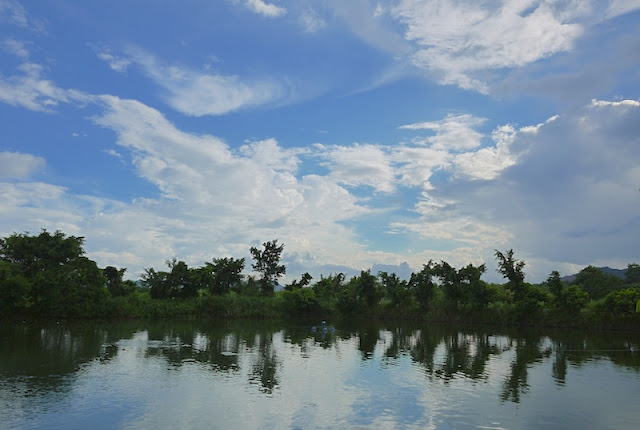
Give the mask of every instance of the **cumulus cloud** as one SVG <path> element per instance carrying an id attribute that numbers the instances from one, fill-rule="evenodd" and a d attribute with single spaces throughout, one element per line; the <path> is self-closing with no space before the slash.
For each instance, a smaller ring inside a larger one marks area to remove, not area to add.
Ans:
<path id="1" fill-rule="evenodd" d="M 636 160 L 640 159 L 640 137 L 639 105 L 623 102 L 604 102 L 562 115 L 537 128 L 536 133 L 507 131 L 503 138 L 511 141 L 510 147 L 527 148 L 520 153 L 516 162 L 501 172 L 500 180 L 470 181 L 461 176 L 457 180 L 441 184 L 429 192 L 429 197 L 436 202 L 442 199 L 449 201 L 441 210 L 454 220 L 469 219 L 491 226 L 511 236 L 503 236 L 505 247 L 512 247 L 524 257 L 535 256 L 536 265 L 528 273 L 535 279 L 543 279 L 552 269 L 571 265 L 606 264 L 623 267 L 637 256 L 635 239 L 640 233 L 640 221 L 637 215 L 638 193 L 640 173 Z M 430 219 L 425 217 L 424 222 L 413 228 L 419 228 Z M 495 242 L 488 236 L 489 243 Z"/>
<path id="2" fill-rule="evenodd" d="M 27 179 L 34 173 L 42 169 L 47 165 L 43 158 L 27 154 L 15 152 L 4 152 L 0 152 L 0 178 L 8 178 Z"/>
<path id="3" fill-rule="evenodd" d="M 322 145 L 316 145 L 316 149 L 320 151 L 320 156 L 328 161 L 320 163 L 329 168 L 330 172 L 329 176 L 338 182 L 350 186 L 370 186 L 375 190 L 381 192 L 390 192 L 394 190 L 394 173 L 388 155 L 383 147 L 376 145 L 357 143 L 351 146 L 336 146 L 326 147 Z"/>

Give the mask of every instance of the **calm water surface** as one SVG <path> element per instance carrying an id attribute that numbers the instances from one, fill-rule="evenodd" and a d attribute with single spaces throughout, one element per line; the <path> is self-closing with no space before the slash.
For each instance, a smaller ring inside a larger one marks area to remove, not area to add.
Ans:
<path id="1" fill-rule="evenodd" d="M 489 326 L 455 327 L 429 324 L 336 323 L 334 331 L 311 330 L 312 323 L 251 322 L 199 323 L 142 321 L 122 323 L 25 324 L 0 326 L 0 429 L 29 428 L 92 429 L 235 428 L 353 428 L 514 429 L 527 428 L 640 429 L 640 338 L 636 333 L 589 333 L 565 331 L 507 330 Z"/>

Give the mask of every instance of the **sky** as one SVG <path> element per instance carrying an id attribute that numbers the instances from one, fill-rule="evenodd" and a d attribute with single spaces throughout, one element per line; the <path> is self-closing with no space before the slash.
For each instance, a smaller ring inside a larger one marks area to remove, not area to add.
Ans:
<path id="1" fill-rule="evenodd" d="M 0 0 L 0 236 L 46 229 L 84 237 L 87 255 L 101 266 L 127 267 L 127 278 L 136 279 L 150 266 L 160 271 L 172 257 L 197 267 L 214 258 L 245 257 L 250 271 L 250 248 L 275 239 L 285 244 L 283 255 L 289 281 L 308 271 L 314 276 L 384 270 L 406 276 L 432 259 L 458 266 L 487 263 L 486 281 L 499 282 L 493 251 L 513 249 L 517 258 L 525 261 L 526 280 L 541 283 L 553 269 L 567 276 L 589 265 L 623 268 L 640 260 L 640 0 L 349 0 L 206 0 L 162 1 Z"/>

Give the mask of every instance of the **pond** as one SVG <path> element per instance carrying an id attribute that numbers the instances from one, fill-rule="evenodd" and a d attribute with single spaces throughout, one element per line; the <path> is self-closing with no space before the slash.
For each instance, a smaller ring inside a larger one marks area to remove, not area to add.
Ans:
<path id="1" fill-rule="evenodd" d="M 511 429 L 568 428 L 621 429 L 640 428 L 640 340 L 637 332 L 587 332 L 529 329 L 505 329 L 493 326 L 452 326 L 422 323 L 328 322 L 326 330 L 312 322 L 241 321 L 200 323 L 177 321 L 135 321 L 118 323 L 91 322 L 1 325 L 0 330 L 0 429 L 46 428 L 137 429 L 279 429 L 354 428 Z"/>

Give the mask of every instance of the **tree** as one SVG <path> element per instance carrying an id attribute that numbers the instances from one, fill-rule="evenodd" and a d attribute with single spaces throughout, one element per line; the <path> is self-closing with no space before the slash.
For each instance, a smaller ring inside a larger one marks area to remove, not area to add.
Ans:
<path id="1" fill-rule="evenodd" d="M 395 273 L 389 274 L 386 272 L 380 272 L 378 275 L 382 282 L 387 298 L 389 298 L 394 306 L 401 306 L 406 304 L 409 300 L 411 296 L 406 281 L 400 280 Z"/>
<path id="2" fill-rule="evenodd" d="M 286 273 L 286 266 L 279 264 L 284 247 L 284 243 L 278 246 L 277 240 L 274 240 L 263 243 L 263 251 L 255 247 L 251 247 L 250 250 L 252 257 L 256 262 L 251 265 L 254 270 L 262 275 L 261 282 L 262 293 L 269 295 L 274 293 L 274 285 L 278 279 Z"/>
<path id="3" fill-rule="evenodd" d="M 431 260 L 426 264 L 424 264 L 422 270 L 416 273 L 412 273 L 411 277 L 408 284 L 408 288 L 412 293 L 422 308 L 427 310 L 434 293 L 436 287 L 433 278 L 435 274 L 433 261 Z"/>
<path id="4" fill-rule="evenodd" d="M 205 263 L 204 272 L 209 276 L 206 286 L 211 294 L 215 294 L 222 295 L 228 293 L 232 287 L 239 285 L 242 281 L 243 277 L 241 273 L 245 265 L 245 259 L 223 258 L 214 258 L 211 263 Z"/>
<path id="5" fill-rule="evenodd" d="M 604 297 L 609 293 L 619 288 L 623 281 L 614 275 L 609 275 L 600 269 L 590 265 L 583 269 L 576 275 L 575 284 L 579 285 L 581 289 L 588 293 L 592 300 L 598 300 Z"/>
<path id="6" fill-rule="evenodd" d="M 84 256 L 83 242 L 85 238 L 73 236 L 68 237 L 59 230 L 52 234 L 44 229 L 36 236 L 32 236 L 27 233 L 16 234 L 0 239 L 0 259 L 4 267 L 3 271 L 9 285 L 13 286 L 21 292 L 12 292 L 13 301 L 29 307 L 30 311 L 40 315 L 59 316 L 98 316 L 102 311 L 101 307 L 109 293 L 105 288 L 106 280 L 94 262 Z"/>
<path id="7" fill-rule="evenodd" d="M 317 297 L 325 300 L 337 297 L 341 290 L 345 279 L 345 275 L 343 273 L 339 273 L 334 275 L 332 274 L 327 277 L 321 276 L 320 280 L 315 283 L 312 287 Z"/>
<path id="8" fill-rule="evenodd" d="M 560 278 L 560 275 L 558 271 L 552 271 L 546 281 L 547 286 L 549 291 L 557 298 L 559 298 L 563 290 L 564 286 Z"/>
<path id="9" fill-rule="evenodd" d="M 126 268 L 118 270 L 115 266 L 108 266 L 103 269 L 103 274 L 107 280 L 107 288 L 111 294 L 111 295 L 115 297 L 120 296 L 125 296 L 133 291 L 129 288 L 129 284 L 124 284 L 123 278 Z"/>
<path id="10" fill-rule="evenodd" d="M 355 291 L 358 298 L 363 301 L 369 306 L 377 304 L 379 297 L 376 282 L 376 277 L 370 274 L 370 270 L 362 271 L 361 272 L 360 276 L 352 278 L 352 282 L 355 286 Z"/>
<path id="11" fill-rule="evenodd" d="M 294 290 L 301 289 L 307 286 L 313 278 L 312 277 L 308 272 L 305 272 L 301 277 L 300 281 L 296 280 L 292 281 L 292 283 L 285 286 L 284 289 L 288 291 L 292 291 Z"/>
<path id="12" fill-rule="evenodd" d="M 625 274 L 627 283 L 640 283 L 640 265 L 639 265 L 635 263 L 629 263 Z"/>
<path id="13" fill-rule="evenodd" d="M 523 269 L 525 265 L 525 261 L 520 261 L 514 258 L 514 252 L 512 248 L 505 253 L 495 250 L 495 256 L 498 261 L 498 272 L 500 273 L 509 280 L 509 286 L 514 294 L 514 300 L 518 302 L 525 298 L 524 297 L 526 293 L 526 287 L 524 284 L 524 274 Z"/>
<path id="14" fill-rule="evenodd" d="M 460 284 L 463 294 L 464 301 L 476 308 L 482 308 L 486 307 L 489 301 L 489 291 L 485 282 L 481 280 L 481 276 L 486 270 L 486 266 L 483 264 L 477 267 L 470 264 L 458 271 L 458 281 Z"/>
<path id="15" fill-rule="evenodd" d="M 463 293 L 458 278 L 458 274 L 455 268 L 444 261 L 442 261 L 434 266 L 434 275 L 439 278 L 441 287 L 444 292 L 445 297 L 451 305 L 457 307 L 458 303 L 463 297 Z"/>

